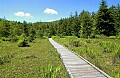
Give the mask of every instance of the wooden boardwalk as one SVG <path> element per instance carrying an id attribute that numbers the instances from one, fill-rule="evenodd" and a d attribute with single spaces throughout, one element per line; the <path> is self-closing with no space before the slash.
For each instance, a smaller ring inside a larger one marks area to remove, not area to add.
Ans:
<path id="1" fill-rule="evenodd" d="M 53 40 L 51 39 L 53 38 L 49 38 L 50 43 L 57 49 L 57 50 L 59 54 L 60 52 L 61 58 L 67 70 L 68 71 L 71 78 L 111 78 L 111 77 L 99 69 L 89 62 L 80 56 L 79 56 L 73 52 L 69 50 L 63 46 L 59 44 Z"/>

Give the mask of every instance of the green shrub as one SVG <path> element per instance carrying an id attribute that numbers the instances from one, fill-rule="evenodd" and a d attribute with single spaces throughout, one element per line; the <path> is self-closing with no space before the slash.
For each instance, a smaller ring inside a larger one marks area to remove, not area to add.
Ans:
<path id="1" fill-rule="evenodd" d="M 91 39 L 87 39 L 86 41 L 87 43 L 91 43 L 93 41 Z"/>
<path id="2" fill-rule="evenodd" d="M 30 42 L 33 42 L 35 38 L 33 35 L 30 35 L 28 38 L 29 43 Z"/>
<path id="3" fill-rule="evenodd" d="M 18 41 L 18 37 L 15 35 L 11 35 L 10 38 L 12 42 L 17 42 Z"/>
<path id="4" fill-rule="evenodd" d="M 27 37 L 26 39 L 25 34 L 22 34 L 19 39 L 18 42 L 18 46 L 20 47 L 24 47 L 29 46 L 27 41 Z"/>
<path id="5" fill-rule="evenodd" d="M 119 73 L 114 77 L 116 78 L 120 78 L 120 74 Z"/>
<path id="6" fill-rule="evenodd" d="M 61 38 L 64 38 L 64 35 L 63 34 L 59 34 L 60 39 Z"/>
<path id="7" fill-rule="evenodd" d="M 94 49 L 86 48 L 86 51 L 85 51 L 88 56 L 93 59 L 97 56 L 96 55 L 94 51 L 92 50 Z"/>
<path id="8" fill-rule="evenodd" d="M 95 35 L 95 38 L 103 39 L 107 39 L 107 36 L 103 35 Z"/>
<path id="9" fill-rule="evenodd" d="M 107 38 L 112 39 L 116 39 L 116 36 L 110 36 Z"/>
<path id="10" fill-rule="evenodd" d="M 119 45 L 118 49 L 114 50 L 116 51 L 115 54 L 115 58 L 116 58 L 120 59 L 120 47 Z"/>
<path id="11" fill-rule="evenodd" d="M 2 40 L 5 41 L 11 41 L 11 39 L 10 38 L 2 37 Z"/>
<path id="12" fill-rule="evenodd" d="M 2 39 L 0 39 L 0 44 L 2 41 Z"/>
<path id="13" fill-rule="evenodd" d="M 79 42 L 80 42 L 78 38 L 75 36 L 70 36 L 72 37 L 67 37 L 68 42 L 69 40 L 69 45 L 77 47 L 81 45 L 80 44 Z"/>
<path id="14" fill-rule="evenodd" d="M 48 33 L 48 38 L 51 38 L 52 37 L 51 33 Z"/>
<path id="15" fill-rule="evenodd" d="M 93 32 L 90 36 L 90 38 L 95 38 L 95 34 Z"/>
<path id="16" fill-rule="evenodd" d="M 60 39 L 60 37 L 58 36 L 52 36 L 53 39 Z"/>
<path id="17" fill-rule="evenodd" d="M 118 38 L 119 39 L 120 39 L 120 35 L 116 37 Z"/>
<path id="18" fill-rule="evenodd" d="M 43 34 L 41 32 L 38 37 L 42 38 L 43 36 Z"/>
<path id="19" fill-rule="evenodd" d="M 101 45 L 99 46 L 103 47 L 104 50 L 102 51 L 106 52 L 110 52 L 114 51 L 116 47 L 116 43 L 115 43 L 108 41 L 103 41 L 98 43 Z"/>
<path id="20" fill-rule="evenodd" d="M 43 68 L 43 74 L 44 72 L 43 77 L 46 78 L 59 78 L 60 74 L 60 67 L 58 67 L 56 68 L 49 64 L 47 68 Z"/>
<path id="21" fill-rule="evenodd" d="M 18 41 L 18 46 L 21 47 L 29 46 L 27 40 L 28 39 L 21 39 L 19 40 Z"/>
<path id="22" fill-rule="evenodd" d="M 79 39 L 75 39 L 77 40 L 73 40 L 72 43 L 73 46 L 77 47 L 81 44 L 79 44 Z"/>

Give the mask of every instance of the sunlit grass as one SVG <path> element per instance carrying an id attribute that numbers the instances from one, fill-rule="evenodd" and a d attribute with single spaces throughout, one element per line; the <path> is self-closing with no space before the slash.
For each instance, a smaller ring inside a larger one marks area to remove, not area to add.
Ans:
<path id="1" fill-rule="evenodd" d="M 1 42 L 0 45 L 0 78 L 47 78 L 43 75 L 45 75 L 45 71 L 44 70 L 45 68 L 48 69 L 48 67 L 50 64 L 53 68 L 54 66 L 55 72 L 58 68 L 59 66 L 60 70 L 59 71 L 55 76 L 58 74 L 59 76 L 59 78 L 69 78 L 68 74 L 62 62 L 59 57 L 61 56 L 57 53 L 57 52 L 49 42 L 48 39 L 37 39 L 33 42 L 35 43 L 29 43 L 30 47 L 19 47 L 18 48 L 17 43 L 10 42 L 6 41 L 7 42 Z"/>
<path id="2" fill-rule="evenodd" d="M 76 39 L 79 40 L 79 44 L 78 45 L 80 46 L 72 46 L 70 45 L 71 41 L 69 40 L 67 40 L 71 37 L 60 38 L 58 37 L 53 37 L 54 40 L 62 44 L 75 52 L 79 55 L 83 57 L 95 65 L 99 68 L 104 71 L 111 76 L 114 77 L 118 78 L 120 71 L 120 40 L 118 39 L 85 39 L 80 38 Z M 74 39 L 76 38 L 74 38 L 73 41 L 75 41 Z M 72 36 L 71 39 L 72 38 L 73 38 Z"/>

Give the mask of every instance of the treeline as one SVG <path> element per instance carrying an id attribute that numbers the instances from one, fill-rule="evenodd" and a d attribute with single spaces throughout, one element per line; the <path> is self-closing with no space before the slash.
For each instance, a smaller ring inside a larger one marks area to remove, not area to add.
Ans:
<path id="1" fill-rule="evenodd" d="M 56 22 L 54 22 L 51 24 L 49 24 L 50 28 L 49 31 L 52 32 L 51 35 L 57 35 L 61 36 L 62 35 L 69 36 L 74 35 L 80 37 L 88 38 L 89 37 L 95 37 L 97 35 L 114 36 L 120 35 L 120 7 L 119 3 L 117 6 L 112 6 L 109 8 L 108 9 L 107 4 L 105 0 L 102 0 L 101 4 L 100 5 L 99 10 L 97 12 L 93 12 L 91 13 L 88 11 L 83 10 L 79 15 L 77 11 L 76 11 L 74 15 L 72 13 L 69 18 L 65 18 L 60 20 Z"/>
<path id="2" fill-rule="evenodd" d="M 112 5 L 112 6 L 108 8 L 107 4 L 105 0 L 102 0 L 98 11 L 97 12 L 93 12 L 91 13 L 88 11 L 83 10 L 80 14 L 76 11 L 75 14 L 71 14 L 69 18 L 63 18 L 57 21 L 51 22 L 45 22 L 27 23 L 25 20 L 22 24 L 21 22 L 9 21 L 4 19 L 0 19 L 0 37 L 4 37 L 13 39 L 19 36 L 24 33 L 25 36 L 29 37 L 29 39 L 31 39 L 35 37 L 49 36 L 50 37 L 54 35 L 61 36 L 75 36 L 85 38 L 91 37 L 92 38 L 96 37 L 97 35 L 114 36 L 119 36 L 120 34 L 120 7 L 119 3 L 117 6 Z"/>

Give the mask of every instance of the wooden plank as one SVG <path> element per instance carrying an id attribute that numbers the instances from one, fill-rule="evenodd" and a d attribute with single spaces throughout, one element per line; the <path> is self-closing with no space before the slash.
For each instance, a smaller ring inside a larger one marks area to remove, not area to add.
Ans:
<path id="1" fill-rule="evenodd" d="M 63 46 L 59 44 L 53 40 L 51 39 L 53 38 L 49 38 L 50 43 L 57 49 L 58 53 L 60 53 L 61 57 L 62 60 L 68 72 L 71 77 L 72 78 L 111 78 L 111 77 L 101 70 L 92 64 L 88 61 L 82 57 L 80 55 L 80 57 L 76 54 L 73 52 L 69 50 Z"/>

